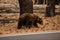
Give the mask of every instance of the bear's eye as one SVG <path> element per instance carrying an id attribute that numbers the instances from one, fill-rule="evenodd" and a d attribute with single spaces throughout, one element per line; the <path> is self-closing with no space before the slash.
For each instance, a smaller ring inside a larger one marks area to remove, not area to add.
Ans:
<path id="1" fill-rule="evenodd" d="M 38 18 L 37 20 L 39 21 L 41 19 Z"/>

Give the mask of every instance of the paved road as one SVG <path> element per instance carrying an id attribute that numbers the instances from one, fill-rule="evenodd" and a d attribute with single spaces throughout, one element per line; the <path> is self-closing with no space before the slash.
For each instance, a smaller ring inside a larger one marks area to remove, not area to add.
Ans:
<path id="1" fill-rule="evenodd" d="M 14 36 L 4 37 L 0 37 L 0 40 L 60 40 L 60 33 L 50 33 L 46 34 L 40 34 L 28 35 L 24 35 Z"/>

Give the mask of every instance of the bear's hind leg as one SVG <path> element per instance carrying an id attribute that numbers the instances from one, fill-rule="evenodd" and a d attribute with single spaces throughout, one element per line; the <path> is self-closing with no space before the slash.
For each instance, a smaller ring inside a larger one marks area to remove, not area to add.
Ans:
<path id="1" fill-rule="evenodd" d="M 18 23 L 18 27 L 16 28 L 21 29 L 23 24 L 24 23 L 20 22 Z"/>
<path id="2" fill-rule="evenodd" d="M 19 26 L 18 24 L 18 29 L 21 29 L 22 27 L 21 23 Z"/>

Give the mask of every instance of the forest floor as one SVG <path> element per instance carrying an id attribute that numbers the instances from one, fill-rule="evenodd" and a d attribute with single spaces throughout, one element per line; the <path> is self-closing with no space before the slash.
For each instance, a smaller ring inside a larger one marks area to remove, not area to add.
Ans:
<path id="1" fill-rule="evenodd" d="M 16 21 L 13 23 L 8 23 L 2 24 L 4 23 L 1 24 L 0 22 L 0 36 L 4 35 L 15 34 L 21 34 L 28 33 L 41 32 L 47 32 L 60 31 L 60 15 L 57 15 L 53 17 L 44 17 L 44 14 L 42 13 L 33 13 L 39 16 L 41 19 L 42 17 L 43 23 L 43 25 L 38 24 L 39 28 L 35 28 L 33 25 L 30 29 L 24 27 L 24 25 L 22 29 L 17 29 L 18 23 L 18 21 Z M 6 16 L 1 13 L 0 14 L 2 14 L 2 16 L 0 16 L 0 20 L 1 19 L 7 18 L 8 20 L 8 18 L 17 19 L 19 18 L 19 14 L 17 14 L 17 13 L 11 16 Z M 4 12 L 4 14 L 5 14 L 5 13 Z M 12 14 L 13 14 L 13 13 L 12 12 Z"/>

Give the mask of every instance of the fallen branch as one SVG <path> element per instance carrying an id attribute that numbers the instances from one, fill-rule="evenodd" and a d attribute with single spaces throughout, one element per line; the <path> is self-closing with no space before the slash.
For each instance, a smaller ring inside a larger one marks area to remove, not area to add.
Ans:
<path id="1" fill-rule="evenodd" d="M 11 4 L 0 4 L 0 13 L 19 13 L 20 11 L 19 10 L 19 6 L 17 6 L 17 7 Z M 33 9 L 34 13 L 46 12 L 45 11 L 46 5 L 33 5 Z M 60 12 L 59 8 L 60 10 L 60 6 L 56 5 L 55 8 L 56 6 L 56 11 L 54 12 Z"/>

